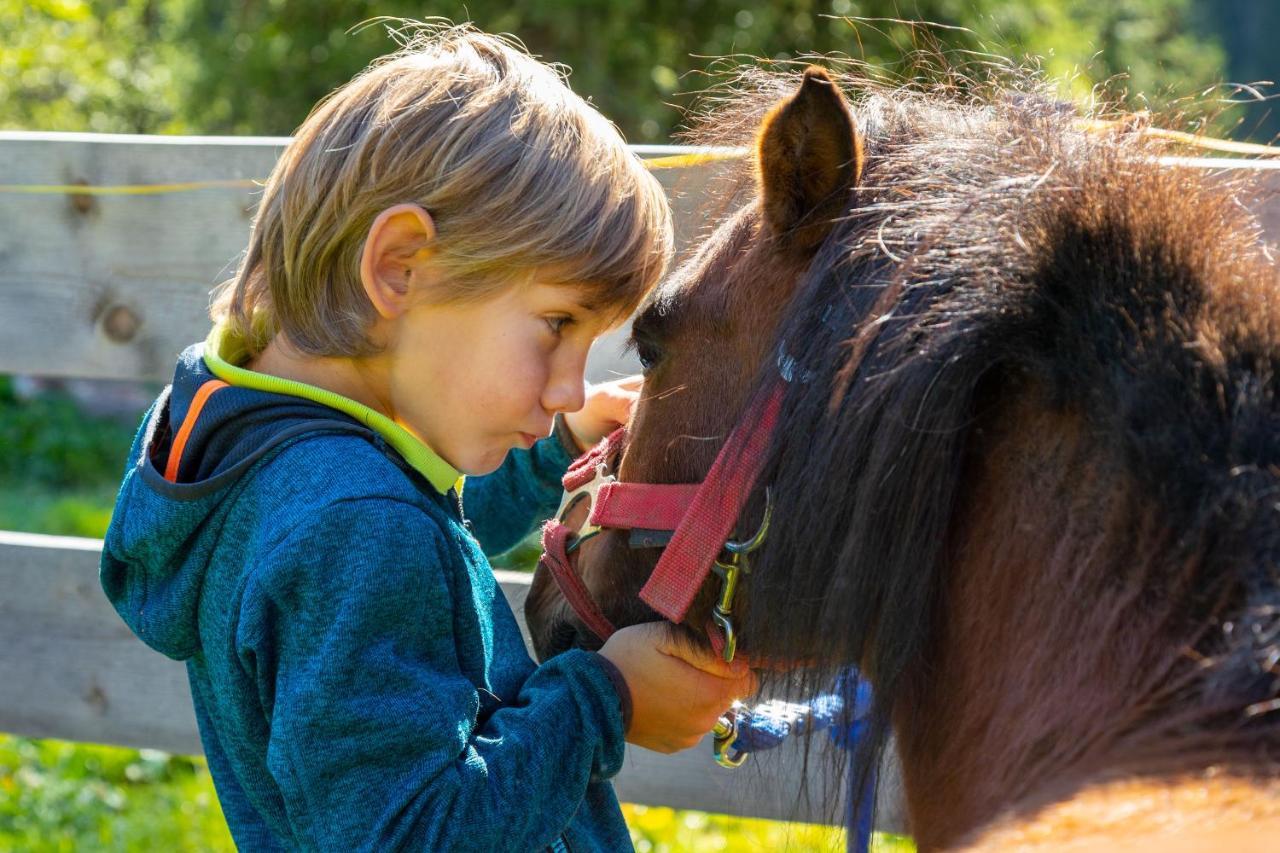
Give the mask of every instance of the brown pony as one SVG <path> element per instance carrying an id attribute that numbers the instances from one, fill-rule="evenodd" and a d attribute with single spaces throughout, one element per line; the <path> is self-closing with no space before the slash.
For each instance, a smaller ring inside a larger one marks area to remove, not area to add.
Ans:
<path id="1" fill-rule="evenodd" d="M 711 119 L 718 144 L 756 135 L 755 192 L 641 308 L 632 335 L 648 379 L 617 474 L 624 482 L 699 483 L 735 422 L 750 418 L 769 389 L 785 383 L 781 417 L 754 496 L 739 520 L 739 534 L 759 524 L 764 485 L 772 491 L 773 523 L 735 607 L 743 655 L 798 665 L 765 675 L 765 695 L 818 693 L 840 666 L 858 665 L 876 691 L 868 732 L 854 761 L 869 768 L 896 732 L 912 829 L 921 850 L 966 845 L 1087 849 L 1280 849 L 1280 281 L 1240 184 L 1159 163 L 1162 150 L 1144 134 L 1095 130 L 1029 87 L 970 98 L 907 91 L 810 69 L 799 79 L 774 74 Z M 661 552 L 630 546 L 626 532 L 608 531 L 581 546 L 576 570 L 614 625 L 655 619 L 636 595 Z M 529 621 L 540 656 L 593 641 L 542 574 L 528 597 Z M 708 583 L 686 622 L 697 637 L 716 594 Z"/>

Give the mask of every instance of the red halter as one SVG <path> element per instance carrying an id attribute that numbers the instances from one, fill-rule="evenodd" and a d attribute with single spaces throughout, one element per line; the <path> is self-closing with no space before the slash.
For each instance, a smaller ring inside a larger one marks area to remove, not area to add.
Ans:
<path id="1" fill-rule="evenodd" d="M 612 471 L 626 432 L 620 428 L 571 465 L 562 482 L 566 493 L 557 516 L 543 525 L 543 554 L 539 562 L 552 575 L 572 609 L 585 626 L 604 641 L 615 631 L 570 563 L 569 552 L 604 528 L 628 529 L 634 532 L 675 531 L 639 595 L 658 614 L 675 623 L 683 622 L 695 597 L 715 565 L 724 571 L 725 585 L 714 621 L 706 626 L 713 645 L 731 661 L 736 644 L 728 614 L 738 576 L 738 556 L 758 545 L 765 527 L 747 546 L 727 542 L 759 474 L 768 441 L 776 424 L 784 385 L 780 383 L 765 399 L 758 418 L 747 417 L 733 430 L 702 484 L 642 484 L 618 481 Z M 726 547 L 732 554 L 726 563 L 717 559 Z M 571 516 L 579 520 L 574 527 L 567 524 Z"/>

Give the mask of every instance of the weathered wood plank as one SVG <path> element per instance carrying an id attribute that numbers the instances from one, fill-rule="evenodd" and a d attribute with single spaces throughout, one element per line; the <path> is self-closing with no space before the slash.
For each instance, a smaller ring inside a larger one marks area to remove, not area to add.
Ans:
<path id="1" fill-rule="evenodd" d="M 0 531 L 0 583 L 6 591 L 0 606 L 0 731 L 26 735 L 153 748 L 196 755 L 201 749 L 184 666 L 149 649 L 136 639 L 111 608 L 97 582 L 100 540 L 35 535 Z M 822 822 L 840 818 L 822 813 L 820 764 L 808 774 L 815 793 L 810 802 L 797 802 L 803 762 L 797 743 L 764 754 L 749 767 L 731 773 L 711 762 L 709 741 L 695 749 L 670 757 L 631 747 L 616 787 L 623 801 L 752 816 Z M 904 824 L 897 775 L 891 768 L 878 820 L 880 827 L 901 832 Z M 523 628 L 523 603 L 530 576 L 499 571 L 499 581 Z"/>
<path id="2" fill-rule="evenodd" d="M 134 196 L 97 196 L 0 192 L 0 372 L 69 377 L 167 380 L 176 354 L 207 331 L 206 310 L 210 288 L 231 275 L 245 243 L 257 196 L 255 188 L 235 188 Z M 287 138 L 186 137 L 0 132 L 0 185 L 140 185 L 266 178 Z M 674 204 L 678 245 L 685 246 L 706 224 L 706 190 L 716 173 L 716 166 L 657 171 Z M 588 365 L 588 377 L 595 380 L 637 370 L 635 359 L 621 355 L 624 331 L 600 341 Z M 1280 205 L 1273 194 L 1257 203 L 1271 239 L 1280 233 Z M 636 146 L 642 157 L 663 156 L 673 148 Z M 1201 168 L 1221 171 L 1230 161 L 1200 160 Z M 1280 174 L 1267 176 L 1268 186 L 1280 188 Z"/>
<path id="3" fill-rule="evenodd" d="M 0 192 L 0 373 L 93 378 L 168 380 L 177 352 L 206 335 L 209 292 L 217 283 L 231 276 L 246 243 L 258 193 L 255 188 L 219 188 L 151 195 L 101 196 Z M 180 137 L 0 132 L 0 185 L 64 186 L 82 183 L 94 186 L 146 185 L 265 178 L 288 140 L 284 138 Z M 678 239 L 685 243 L 703 220 L 692 212 L 714 167 L 657 170 L 675 205 Z M 597 345 L 587 373 L 594 380 L 637 370 L 634 360 L 620 356 L 623 334 L 615 334 Z M 639 146 L 640 156 L 655 157 L 672 153 L 666 146 Z"/>

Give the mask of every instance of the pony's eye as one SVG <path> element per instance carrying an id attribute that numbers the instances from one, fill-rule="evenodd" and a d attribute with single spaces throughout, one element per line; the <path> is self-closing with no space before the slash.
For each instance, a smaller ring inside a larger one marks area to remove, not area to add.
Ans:
<path id="1" fill-rule="evenodd" d="M 646 373 L 650 371 L 660 362 L 662 355 L 661 349 L 651 341 L 641 338 L 633 338 L 633 342 L 638 358 L 643 369 Z"/>

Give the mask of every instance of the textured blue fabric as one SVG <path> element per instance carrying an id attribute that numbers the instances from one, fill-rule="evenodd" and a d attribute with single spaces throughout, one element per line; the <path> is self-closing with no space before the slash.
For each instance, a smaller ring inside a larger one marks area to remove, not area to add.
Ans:
<path id="1" fill-rule="evenodd" d="M 529 451 L 516 450 L 509 453 L 499 470 L 488 476 L 466 478 L 462 493 L 464 512 L 472 532 L 488 555 L 500 554 L 510 549 L 531 533 L 534 527 L 528 524 L 529 517 L 539 522 L 555 514 L 562 496 L 561 479 L 572 459 L 561 442 L 553 436 L 537 442 Z M 513 516 L 512 507 L 536 507 L 532 516 L 527 512 Z"/>
<path id="2" fill-rule="evenodd" d="M 466 529 L 456 494 L 437 492 L 362 424 L 330 409 L 293 398 L 233 387 L 213 393 L 183 456 L 178 485 L 162 479 L 170 439 L 199 385 L 211 377 L 195 349 L 183 353 L 171 388 L 152 406 L 134 443 L 102 555 L 101 584 L 121 616 L 143 640 L 170 657 L 186 661 L 203 745 L 236 844 L 247 850 L 539 850 L 563 840 L 573 851 L 630 849 L 629 836 L 608 779 L 620 769 L 624 747 L 619 699 L 597 655 L 575 650 L 535 667 L 479 544 Z M 498 548 L 517 540 L 553 508 L 568 455 L 554 438 L 513 453 L 498 473 L 467 481 L 465 504 L 481 534 Z"/>

